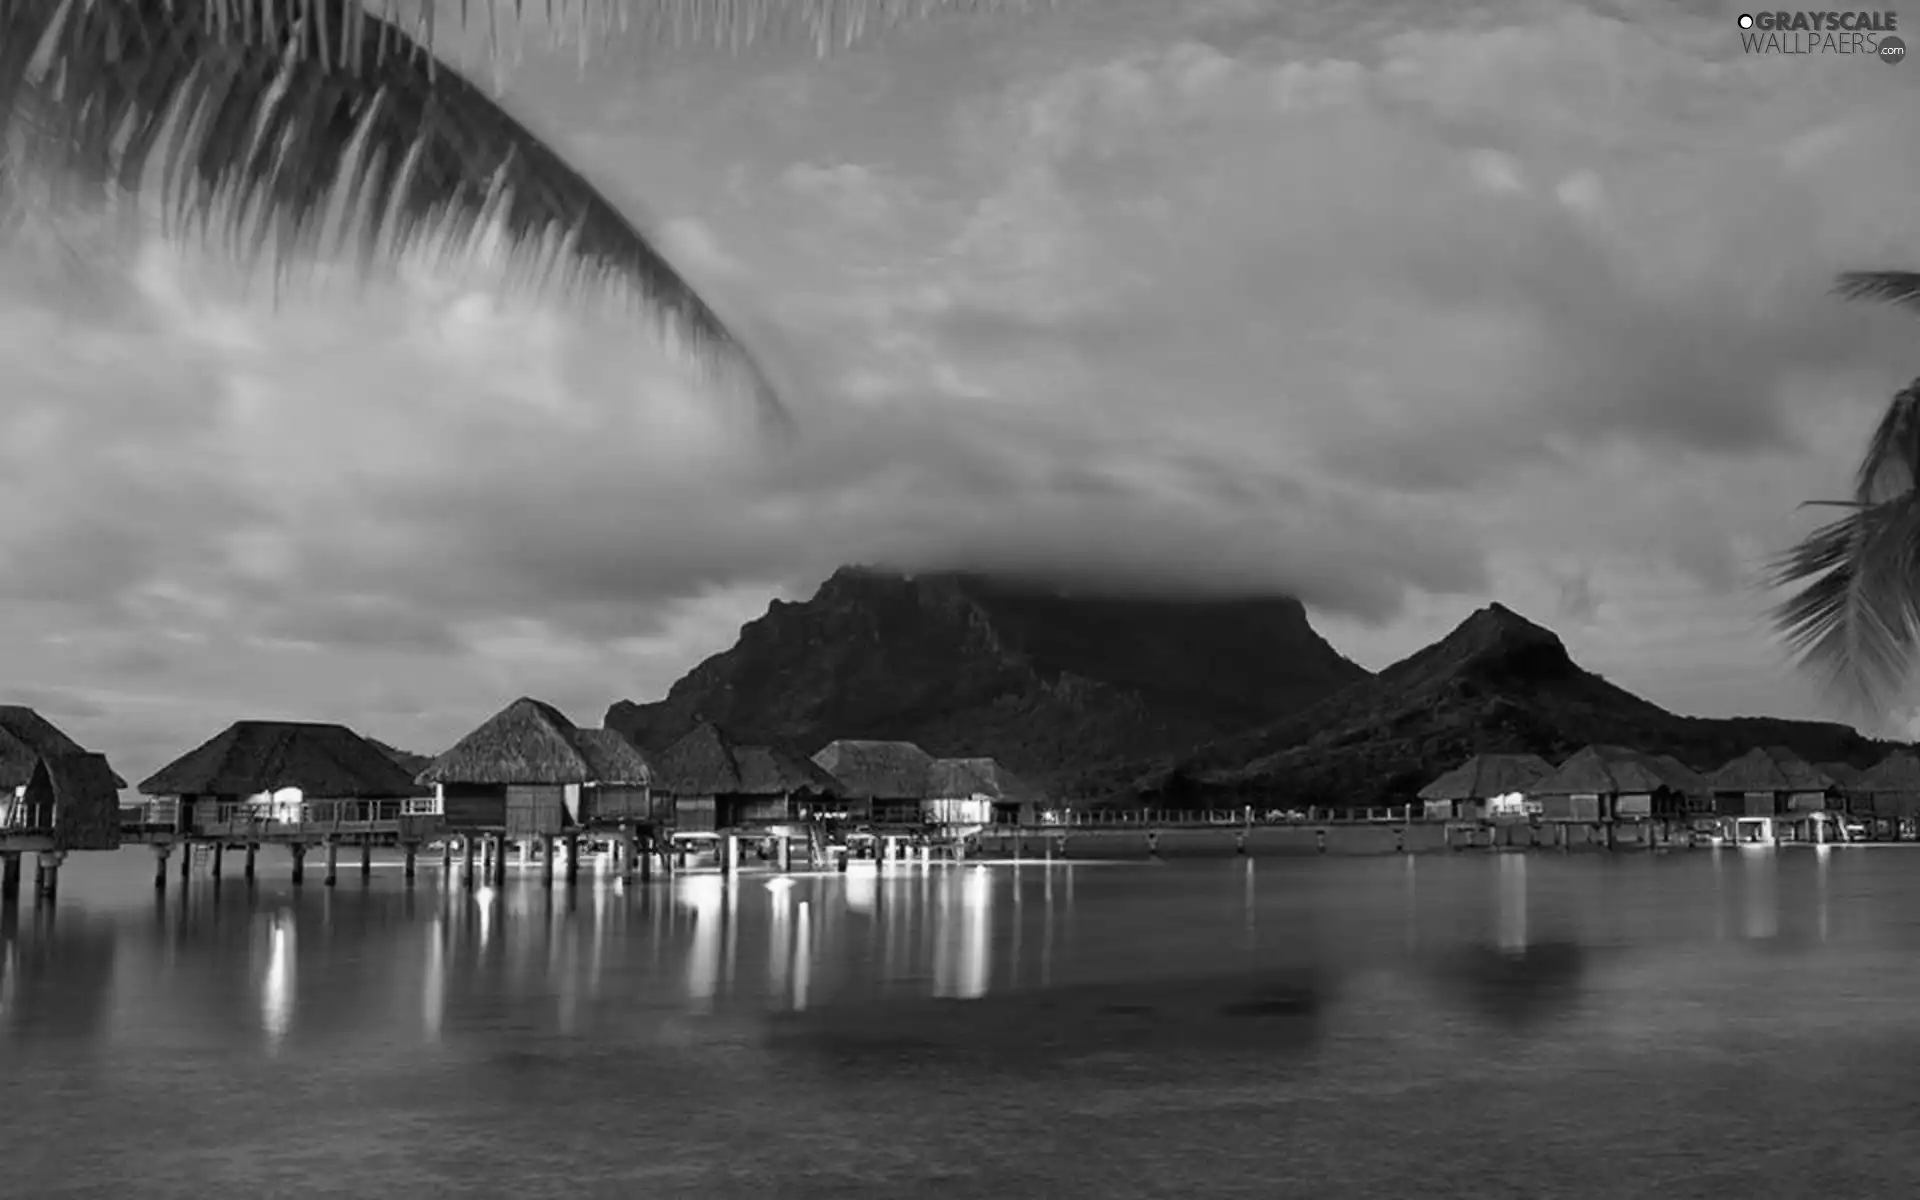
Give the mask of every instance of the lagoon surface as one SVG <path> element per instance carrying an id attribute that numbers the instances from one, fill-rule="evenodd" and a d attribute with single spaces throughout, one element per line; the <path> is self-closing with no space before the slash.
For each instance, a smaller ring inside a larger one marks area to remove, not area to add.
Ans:
<path id="1" fill-rule="evenodd" d="M 294 889 L 282 855 L 265 854 L 259 882 L 192 880 L 155 899 L 146 851 L 72 857 L 50 916 L 30 900 L 0 920 L 0 1193 L 23 1196 L 561 1196 L 1777 1197 L 1920 1195 L 1920 852 L 1894 847 L 1559 856 L 1509 854 L 1064 865 L 856 866 L 845 876 L 688 875 L 644 885 L 585 875 L 573 890 L 516 873 L 503 891 L 462 892 L 427 863 L 409 888 L 394 863 Z"/>

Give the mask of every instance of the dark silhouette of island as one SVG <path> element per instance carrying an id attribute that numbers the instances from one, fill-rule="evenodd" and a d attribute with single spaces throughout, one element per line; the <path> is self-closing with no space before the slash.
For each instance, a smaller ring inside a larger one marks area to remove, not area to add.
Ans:
<path id="1" fill-rule="evenodd" d="M 1438 775 L 1481 753 L 1528 753 L 1557 761 L 1590 743 L 1621 744 L 1708 770 L 1760 746 L 1783 746 L 1811 762 L 1871 766 L 1895 747 L 1840 724 L 1761 717 L 1705 718 L 1674 714 L 1576 665 L 1557 635 L 1497 603 L 1473 613 L 1446 637 L 1374 675 L 1343 657 L 1314 630 L 1295 599 L 1111 594 L 967 574 L 904 575 L 867 568 L 842 568 L 805 603 L 775 602 L 729 649 L 702 662 L 656 703 L 616 702 L 605 723 L 656 754 L 705 718 L 740 738 L 780 742 L 810 751 L 838 738 L 905 739 L 938 756 L 991 756 L 1069 802 L 1138 802 L 1161 808 L 1228 807 L 1243 803 L 1342 806 L 1403 803 Z"/>

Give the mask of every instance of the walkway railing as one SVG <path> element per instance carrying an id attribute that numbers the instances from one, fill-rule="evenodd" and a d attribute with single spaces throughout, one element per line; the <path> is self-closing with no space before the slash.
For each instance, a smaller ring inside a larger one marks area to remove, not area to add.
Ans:
<path id="1" fill-rule="evenodd" d="M 0 832 L 41 832 L 52 828 L 55 815 L 55 806 L 48 802 L 30 803 L 23 798 L 0 799 Z"/>
<path id="2" fill-rule="evenodd" d="M 1240 810 L 1072 810 L 1041 812 L 1028 827 L 1063 828 L 1233 827 L 1302 824 L 1363 824 L 1398 823 L 1419 819 L 1418 809 L 1403 806 L 1356 809 Z M 987 833 L 1015 827 L 995 824 L 986 827 Z"/>
<path id="3" fill-rule="evenodd" d="M 121 809 L 121 825 L 127 830 L 184 832 L 187 836 L 261 840 L 299 836 L 311 837 L 389 835 L 424 835 L 440 824 L 440 803 L 431 797 L 390 800 L 359 800 L 194 804 L 190 829 L 180 830 L 180 802 L 176 800 L 153 800 Z"/>

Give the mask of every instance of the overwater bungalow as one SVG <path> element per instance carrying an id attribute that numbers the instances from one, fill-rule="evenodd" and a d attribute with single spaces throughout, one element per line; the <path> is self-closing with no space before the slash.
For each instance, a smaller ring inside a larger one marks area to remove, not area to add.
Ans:
<path id="1" fill-rule="evenodd" d="M 660 755 L 654 764 L 656 785 L 672 797 L 677 832 L 702 832 L 747 827 L 770 827 L 808 822 L 829 812 L 839 813 L 843 787 L 833 776 L 809 759 L 780 747 L 763 744 L 736 744 L 711 722 L 702 722 Z"/>
<path id="2" fill-rule="evenodd" d="M 668 800 L 654 795 L 653 772 L 642 753 L 614 731 L 579 728 L 553 706 L 525 696 L 508 705 L 431 762 L 416 777 L 417 784 L 432 788 L 449 834 L 498 834 L 510 839 L 546 838 L 590 827 L 610 828 L 625 823 L 650 826 L 662 824 L 671 814 Z"/>
<path id="3" fill-rule="evenodd" d="M 1795 813 L 1823 813 L 1839 795 L 1837 782 L 1829 775 L 1782 746 L 1758 747 L 1718 768 L 1709 778 L 1715 800 L 1716 816 L 1785 816 Z"/>
<path id="4" fill-rule="evenodd" d="M 1518 816 L 1539 809 L 1533 794 L 1534 785 L 1554 772 L 1553 764 L 1534 754 L 1479 754 L 1435 779 L 1419 791 L 1423 818 L 1431 820 L 1484 818 L 1490 816 Z"/>
<path id="5" fill-rule="evenodd" d="M 99 754 L 89 752 L 30 707 L 0 705 L 0 838 L 24 838 L 55 851 L 116 849 L 120 844 L 119 790 L 127 785 Z M 7 861 L 8 874 L 17 880 L 17 859 Z"/>
<path id="6" fill-rule="evenodd" d="M 1533 795 L 1539 799 L 1542 817 L 1549 821 L 1596 823 L 1675 819 L 1687 815 L 1687 791 L 1691 783 L 1675 769 L 1676 764 L 1662 762 L 1651 755 L 1621 746 L 1591 745 L 1575 753 L 1550 774 L 1533 785 Z"/>
<path id="7" fill-rule="evenodd" d="M 923 819 L 932 825 L 949 827 L 1031 823 L 1035 817 L 1040 793 L 991 757 L 936 758 L 927 771 L 926 797 L 922 807 Z"/>
<path id="8" fill-rule="evenodd" d="M 934 757 L 913 742 L 893 740 L 838 739 L 813 754 L 812 762 L 832 776 L 842 787 L 843 795 L 855 811 L 878 825 L 919 825 Z"/>
<path id="9" fill-rule="evenodd" d="M 1679 791 L 1682 797 L 1682 814 L 1690 816 L 1704 816 L 1713 813 L 1711 785 L 1707 775 L 1671 755 L 1652 755 L 1653 760 L 1662 770 L 1663 774 Z"/>
<path id="10" fill-rule="evenodd" d="M 337 724 L 278 721 L 240 721 L 143 780 L 137 789 L 145 796 L 178 802 L 176 829 L 187 835 L 207 827 L 226 829 L 238 821 L 308 824 L 316 804 L 344 802 L 392 802 L 397 812 L 406 801 L 419 800 L 428 794 L 393 758 L 350 729 Z"/>
<path id="11" fill-rule="evenodd" d="M 1864 772 L 1857 786 L 1857 795 L 1864 797 L 1866 813 L 1889 836 L 1897 840 L 1910 836 L 1920 815 L 1920 758 L 1908 750 L 1896 750 L 1878 764 Z"/>

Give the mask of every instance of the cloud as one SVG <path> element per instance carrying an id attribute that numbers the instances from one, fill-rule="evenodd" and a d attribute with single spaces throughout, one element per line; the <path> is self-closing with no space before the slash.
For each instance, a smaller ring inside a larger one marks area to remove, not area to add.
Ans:
<path id="1" fill-rule="evenodd" d="M 1375 664 L 1442 630 L 1487 596 L 1577 622 L 1575 653 L 1672 703 L 1757 709 L 1794 704 L 1759 667 L 1703 689 L 1707 655 L 1774 666 L 1754 566 L 1799 531 L 1796 501 L 1837 487 L 1875 405 L 1912 372 L 1909 322 L 1825 297 L 1835 268 L 1897 262 L 1920 240 L 1920 161 L 1899 154 L 1899 73 L 1822 60 L 1742 59 L 1719 22 L 1665 7 L 1496 6 L 1470 18 L 1419 5 L 1364 21 L 1347 6 L 1295 12 L 1255 0 L 1181 7 L 1119 1 L 1050 18 L 960 23 L 826 64 L 684 56 L 573 84 L 537 56 L 509 90 L 622 194 L 647 198 L 669 254 L 725 300 L 795 382 L 798 440 L 776 445 L 621 314 L 491 289 L 484 268 L 346 283 L 330 272 L 278 299 L 242 286 L 214 261 L 153 247 L 87 268 L 120 285 L 87 302 L 54 260 L 1 276 L 0 478 L 0 645 L 21 649 L 23 686 L 168 687 L 189 698 L 173 716 L 126 712 L 191 742 L 256 709 L 379 715 L 387 739 L 434 749 L 516 693 L 545 689 L 591 713 L 614 695 L 655 693 L 777 594 L 797 594 L 847 560 L 1053 570 L 1170 587 L 1300 594 L 1350 651 Z M 1637 627 L 1686 630 L 1683 650 L 1629 635 Z"/>

